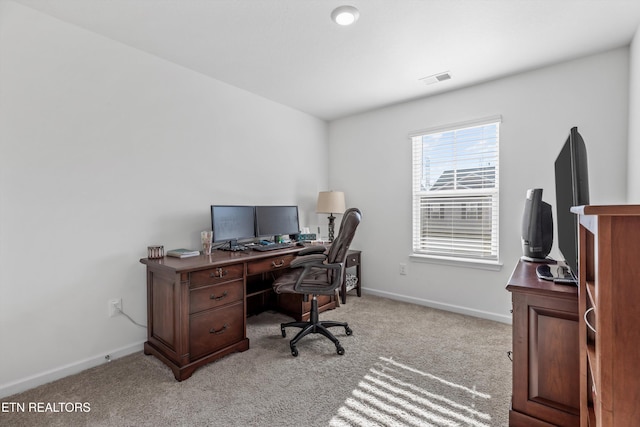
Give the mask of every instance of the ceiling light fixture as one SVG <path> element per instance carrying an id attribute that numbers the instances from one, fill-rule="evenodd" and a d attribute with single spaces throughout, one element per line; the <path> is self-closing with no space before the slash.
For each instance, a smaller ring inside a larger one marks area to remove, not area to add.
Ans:
<path id="1" fill-rule="evenodd" d="M 331 17 L 333 21 L 342 26 L 346 26 L 351 25 L 357 21 L 359 17 L 359 10 L 352 6 L 345 5 L 337 8 L 331 13 Z"/>

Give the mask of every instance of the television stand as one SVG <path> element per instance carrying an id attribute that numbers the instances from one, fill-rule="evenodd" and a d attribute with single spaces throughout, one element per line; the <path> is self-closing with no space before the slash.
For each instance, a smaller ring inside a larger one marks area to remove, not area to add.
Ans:
<path id="1" fill-rule="evenodd" d="M 578 288 L 570 286 L 562 286 L 550 281 L 538 279 L 535 264 L 519 261 L 506 288 L 512 293 L 513 315 L 513 332 L 512 403 L 509 413 L 509 426 L 514 427 L 550 426 L 569 427 L 578 427 L 580 423 L 580 391 Z"/>

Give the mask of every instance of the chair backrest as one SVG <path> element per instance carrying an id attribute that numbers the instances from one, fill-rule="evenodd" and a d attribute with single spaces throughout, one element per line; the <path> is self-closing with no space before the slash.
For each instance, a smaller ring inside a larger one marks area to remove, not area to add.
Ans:
<path id="1" fill-rule="evenodd" d="M 327 263 L 345 263 L 348 251 L 358 226 L 361 221 L 362 215 L 360 210 L 356 208 L 350 208 L 345 211 L 342 219 L 338 235 L 332 243 L 327 256 Z"/>

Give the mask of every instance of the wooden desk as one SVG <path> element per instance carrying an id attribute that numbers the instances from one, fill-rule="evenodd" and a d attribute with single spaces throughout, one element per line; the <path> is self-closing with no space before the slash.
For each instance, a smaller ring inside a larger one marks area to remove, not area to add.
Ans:
<path id="1" fill-rule="evenodd" d="M 535 271 L 538 264 L 519 261 L 507 285 L 507 290 L 512 293 L 513 315 L 513 386 L 512 405 L 509 415 L 509 426 L 531 427 L 572 426 L 579 426 L 579 345 L 578 322 L 578 296 L 577 287 L 572 285 L 559 285 L 552 282 L 538 279 Z"/>
<path id="2" fill-rule="evenodd" d="M 302 295 L 292 294 L 274 295 L 271 285 L 275 277 L 285 271 L 302 247 L 293 247 L 285 249 L 265 252 L 251 251 L 236 252 L 216 251 L 210 256 L 200 256 L 181 259 L 168 257 L 156 260 L 145 258 L 139 261 L 147 266 L 148 339 L 144 346 L 144 352 L 155 356 L 171 368 L 177 381 L 188 379 L 197 368 L 233 352 L 247 350 L 250 342 L 246 336 L 246 316 L 270 308 L 275 308 L 299 320 L 305 320 L 309 318 L 310 302 L 303 302 Z M 335 308 L 336 302 L 333 296 L 318 296 L 319 311 Z"/>

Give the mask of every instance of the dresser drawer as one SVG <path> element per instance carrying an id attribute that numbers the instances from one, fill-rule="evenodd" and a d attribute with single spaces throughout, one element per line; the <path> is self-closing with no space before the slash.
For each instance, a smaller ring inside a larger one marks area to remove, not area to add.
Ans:
<path id="1" fill-rule="evenodd" d="M 288 267 L 295 256 L 294 254 L 288 254 L 286 255 L 275 256 L 259 260 L 250 262 L 247 266 L 247 274 L 250 275 L 257 274 L 279 270 L 284 269 Z"/>
<path id="2" fill-rule="evenodd" d="M 243 299 L 244 292 L 244 282 L 241 278 L 233 281 L 219 284 L 199 287 L 190 290 L 190 306 L 189 313 L 192 314 L 201 311 L 229 304 Z"/>
<path id="3" fill-rule="evenodd" d="M 205 355 L 216 351 L 238 342 L 244 338 L 244 303 L 241 301 L 235 304 L 190 315 L 189 339 L 190 359 L 193 360 Z"/>
<path id="4" fill-rule="evenodd" d="M 234 264 L 231 265 L 192 272 L 190 274 L 189 282 L 192 287 L 197 286 L 214 284 L 236 279 L 243 277 L 244 268 L 243 264 Z"/>

